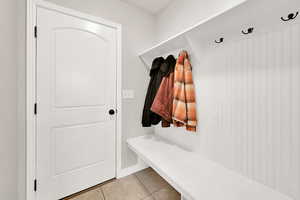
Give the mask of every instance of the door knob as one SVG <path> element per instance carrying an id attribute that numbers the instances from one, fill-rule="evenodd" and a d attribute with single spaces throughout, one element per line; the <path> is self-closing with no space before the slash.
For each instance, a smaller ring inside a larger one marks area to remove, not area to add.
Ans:
<path id="1" fill-rule="evenodd" d="M 114 115 L 115 114 L 115 110 L 114 109 L 110 109 L 109 112 L 110 115 Z"/>

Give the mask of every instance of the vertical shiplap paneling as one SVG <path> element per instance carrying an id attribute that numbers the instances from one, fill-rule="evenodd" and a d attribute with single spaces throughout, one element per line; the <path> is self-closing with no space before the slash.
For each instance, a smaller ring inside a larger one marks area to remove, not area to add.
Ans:
<path id="1" fill-rule="evenodd" d="M 291 175 L 291 179 L 290 181 L 292 185 L 290 189 L 290 193 L 294 195 L 297 200 L 300 199 L 300 154 L 299 156 L 300 148 L 300 90 L 300 66 L 299 68 L 300 62 L 300 36 L 299 38 L 300 32 L 300 27 L 298 26 L 291 27 L 290 43 L 291 65 L 290 63 L 291 69 L 291 114 L 290 112 L 291 118 L 291 126 L 290 145 L 291 151 L 290 164 L 289 162 L 290 168 L 289 168 Z"/>
<path id="2" fill-rule="evenodd" d="M 272 124 L 277 123 L 278 122 L 274 122 L 274 118 L 271 116 L 272 112 L 275 116 L 277 107 L 276 103 L 277 99 L 275 101 L 273 96 L 272 95 L 274 92 L 274 87 L 276 88 L 279 86 L 273 84 L 273 80 L 277 80 L 278 77 L 275 76 L 275 73 L 274 68 L 276 63 L 275 60 L 275 54 L 274 41 L 278 41 L 275 34 L 267 34 L 266 41 L 267 39 L 267 61 L 266 59 L 267 74 L 266 78 L 267 82 L 267 97 L 265 105 L 267 108 L 266 110 L 267 118 L 265 134 L 267 134 L 267 138 L 265 142 L 269 150 L 265 156 L 265 161 L 267 164 L 267 179 L 263 181 L 275 188 L 275 179 L 276 175 L 275 173 L 277 165 L 277 163 L 275 163 L 275 150 L 274 150 L 276 146 L 276 132 L 273 130 L 277 128 Z"/>
<path id="3" fill-rule="evenodd" d="M 190 148 L 244 175 L 267 185 L 296 199 L 300 200 L 300 64 L 300 25 L 290 25 L 284 30 L 245 36 L 240 40 L 230 42 L 215 46 L 207 50 L 198 66 L 194 66 L 194 77 L 196 86 L 198 111 L 199 127 L 197 134 L 188 133 L 183 129 L 168 129 L 156 128 L 156 133 L 186 147 Z"/>

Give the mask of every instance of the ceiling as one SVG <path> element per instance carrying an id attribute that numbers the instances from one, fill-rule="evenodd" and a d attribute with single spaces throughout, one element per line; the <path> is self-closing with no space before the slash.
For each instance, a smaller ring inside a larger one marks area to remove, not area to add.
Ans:
<path id="1" fill-rule="evenodd" d="M 169 5 L 172 0 L 121 0 L 123 1 L 135 6 L 136 6 L 145 10 L 149 12 L 154 15 L 157 14 Z"/>

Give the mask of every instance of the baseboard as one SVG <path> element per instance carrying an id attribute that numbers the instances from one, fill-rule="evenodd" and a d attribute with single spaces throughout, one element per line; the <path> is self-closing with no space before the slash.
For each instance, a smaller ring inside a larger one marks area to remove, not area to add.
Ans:
<path id="1" fill-rule="evenodd" d="M 149 166 L 141 160 L 139 158 L 137 163 L 138 164 L 136 164 L 132 166 L 121 170 L 122 171 L 118 174 L 117 178 L 120 178 L 128 176 L 144 169 L 148 168 Z"/>

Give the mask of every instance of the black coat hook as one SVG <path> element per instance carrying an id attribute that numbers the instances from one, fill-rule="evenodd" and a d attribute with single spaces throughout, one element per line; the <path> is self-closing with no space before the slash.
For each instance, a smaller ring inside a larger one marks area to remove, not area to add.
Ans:
<path id="1" fill-rule="evenodd" d="M 292 13 L 289 14 L 287 18 L 285 18 L 281 17 L 281 20 L 284 21 L 289 21 L 294 19 L 298 16 L 299 12 L 296 12 L 296 14 Z"/>
<path id="2" fill-rule="evenodd" d="M 243 30 L 242 29 L 242 33 L 245 35 L 253 33 L 254 29 L 253 26 L 251 29 L 250 27 L 247 31 L 247 32 Z"/>
<path id="3" fill-rule="evenodd" d="M 215 43 L 220 43 L 224 42 L 224 38 L 220 38 L 219 41 L 215 40 Z"/>

